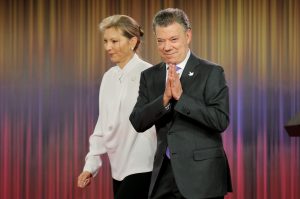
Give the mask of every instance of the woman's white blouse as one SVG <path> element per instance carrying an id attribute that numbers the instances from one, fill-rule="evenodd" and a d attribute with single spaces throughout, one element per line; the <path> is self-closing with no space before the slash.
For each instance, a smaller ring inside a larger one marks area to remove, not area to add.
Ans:
<path id="1" fill-rule="evenodd" d="M 137 173 L 152 171 L 154 156 L 156 148 L 156 135 L 154 127 L 143 133 L 137 133 L 134 129 L 129 120 L 129 117 L 137 100 L 138 94 L 140 76 L 141 72 L 151 66 L 150 64 L 142 60 L 135 54 L 131 60 L 127 63 L 123 69 L 115 66 L 110 69 L 104 74 L 100 88 L 99 101 L 99 117 L 94 131 L 89 140 L 90 144 L 89 151 L 86 157 L 84 171 L 88 171 L 95 176 L 102 164 L 101 154 L 107 153 L 109 158 L 113 178 L 120 181 L 124 179 L 126 176 Z"/>

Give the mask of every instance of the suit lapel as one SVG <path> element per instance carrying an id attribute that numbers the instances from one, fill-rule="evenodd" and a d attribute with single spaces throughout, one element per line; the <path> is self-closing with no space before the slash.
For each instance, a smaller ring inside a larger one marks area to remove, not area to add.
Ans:
<path id="1" fill-rule="evenodd" d="M 157 96 L 162 95 L 164 93 L 166 80 L 166 72 L 165 65 L 166 67 L 165 63 L 161 63 L 157 69 L 157 73 L 154 73 L 155 77 L 153 78 L 155 82 L 154 81 L 155 88 L 156 93 L 157 91 Z"/>
<path id="2" fill-rule="evenodd" d="M 190 58 L 189 58 L 181 76 L 180 80 L 182 85 L 183 90 L 188 89 L 188 86 L 192 84 L 192 83 L 195 79 L 195 78 L 198 74 L 197 65 L 199 64 L 199 60 L 191 53 Z"/>

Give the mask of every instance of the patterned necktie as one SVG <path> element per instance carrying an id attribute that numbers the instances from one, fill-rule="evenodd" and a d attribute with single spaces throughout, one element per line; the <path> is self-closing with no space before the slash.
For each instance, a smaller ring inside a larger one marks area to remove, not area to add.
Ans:
<path id="1" fill-rule="evenodd" d="M 170 160 L 170 152 L 169 147 L 167 147 L 166 151 L 166 155 Z"/>
<path id="2" fill-rule="evenodd" d="M 181 77 L 182 69 L 182 68 L 176 65 L 176 72 L 179 76 L 180 77 Z"/>

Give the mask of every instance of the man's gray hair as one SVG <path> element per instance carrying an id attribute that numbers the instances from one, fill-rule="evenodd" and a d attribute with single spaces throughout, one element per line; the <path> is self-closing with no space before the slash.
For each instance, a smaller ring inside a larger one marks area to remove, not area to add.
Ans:
<path id="1" fill-rule="evenodd" d="M 154 33 L 157 26 L 166 27 L 169 25 L 174 24 L 172 23 L 176 22 L 181 25 L 184 29 L 184 30 L 188 30 L 191 29 L 191 25 L 189 20 L 186 14 L 183 10 L 176 8 L 169 8 L 162 10 L 157 13 L 154 18 L 152 26 Z"/>

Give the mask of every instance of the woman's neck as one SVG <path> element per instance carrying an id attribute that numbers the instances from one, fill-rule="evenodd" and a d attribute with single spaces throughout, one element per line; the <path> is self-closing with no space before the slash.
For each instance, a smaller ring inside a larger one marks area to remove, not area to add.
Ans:
<path id="1" fill-rule="evenodd" d="M 134 55 L 134 53 L 131 54 L 131 55 L 127 57 L 124 61 L 117 63 L 117 64 L 122 70 L 124 68 L 127 63 L 131 60 Z"/>

